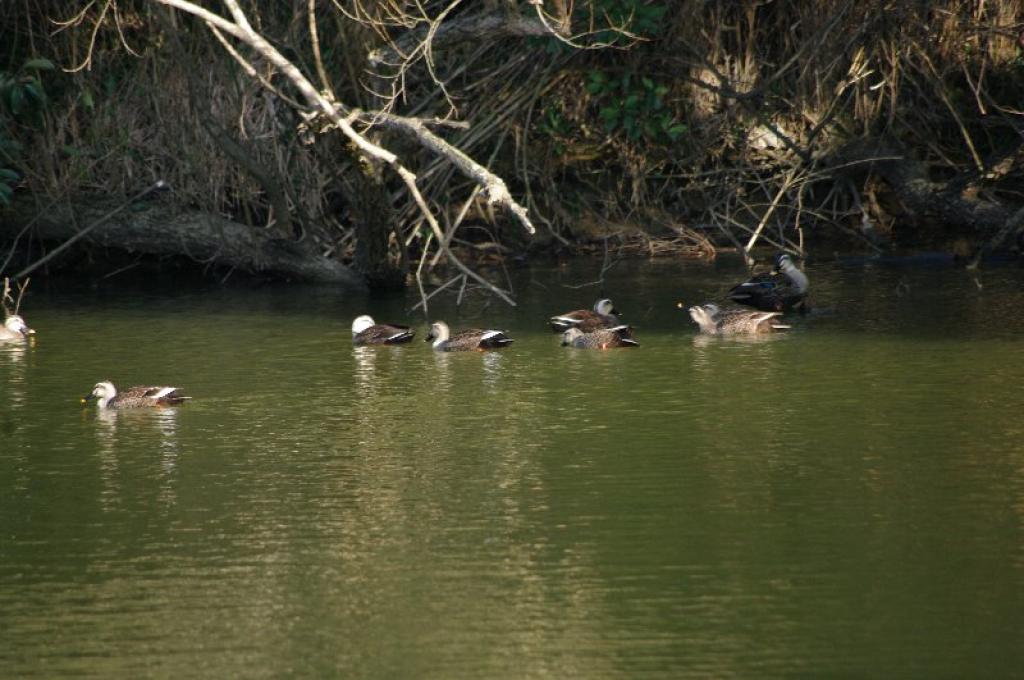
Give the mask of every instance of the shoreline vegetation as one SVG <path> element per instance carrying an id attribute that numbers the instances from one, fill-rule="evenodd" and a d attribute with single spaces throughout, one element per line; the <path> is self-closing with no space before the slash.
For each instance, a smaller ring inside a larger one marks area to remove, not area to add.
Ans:
<path id="1" fill-rule="evenodd" d="M 987 252 L 1019 252 L 1024 212 L 1024 5 L 1014 0 L 918 2 L 713 0 L 697 3 L 644 0 L 321 1 L 295 3 L 165 0 L 41 1 L 0 5 L 0 213 L 0 276 L 22 277 L 62 271 L 106 271 L 167 262 L 191 262 L 221 278 L 235 273 L 381 289 L 417 287 L 422 297 L 480 289 L 514 304 L 500 271 L 520 259 L 591 253 L 609 259 L 630 255 L 713 259 L 719 252 L 736 252 L 752 264 L 761 253 L 948 251 L 975 267 Z"/>

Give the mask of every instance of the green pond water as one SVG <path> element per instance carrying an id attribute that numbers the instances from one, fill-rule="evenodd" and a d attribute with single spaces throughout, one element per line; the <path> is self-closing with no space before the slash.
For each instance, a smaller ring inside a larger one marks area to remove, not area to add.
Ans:
<path id="1" fill-rule="evenodd" d="M 822 264 L 809 267 L 815 305 L 831 312 L 795 320 L 791 332 L 759 342 L 700 338 L 675 301 L 709 301 L 746 275 L 736 263 L 621 262 L 600 286 L 570 288 L 596 279 L 599 261 L 566 266 L 512 271 L 519 307 L 471 294 L 461 311 L 443 294 L 429 314 L 454 326 L 504 327 L 517 341 L 502 353 L 435 354 L 424 342 L 423 319 L 407 312 L 417 295 L 375 299 L 317 287 L 222 288 L 210 285 L 33 282 L 22 312 L 38 333 L 34 347 L 0 346 L 0 677 L 340 677 L 397 678 L 1020 677 L 1024 661 L 1024 269 L 992 265 L 975 274 L 943 265 Z M 637 329 L 640 349 L 592 352 L 562 348 L 544 322 L 555 313 L 588 306 L 604 293 Z M 102 379 L 183 386 L 195 399 L 180 409 L 99 414 L 78 400 Z M 417 340 L 397 348 L 353 349 L 349 329 L 353 316 L 369 312 L 381 320 L 418 325 Z"/>

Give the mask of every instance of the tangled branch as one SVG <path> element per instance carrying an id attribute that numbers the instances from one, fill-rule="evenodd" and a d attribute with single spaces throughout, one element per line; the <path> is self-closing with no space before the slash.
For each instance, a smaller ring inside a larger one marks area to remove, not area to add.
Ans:
<path id="1" fill-rule="evenodd" d="M 439 225 L 417 185 L 415 173 L 403 164 L 395 153 L 373 142 L 354 128 L 353 123 L 361 113 L 338 104 L 332 93 L 319 91 L 301 71 L 253 28 L 236 0 L 224 0 L 233 22 L 187 0 L 157 0 L 162 4 L 196 16 L 205 22 L 210 29 L 229 35 L 246 45 L 277 68 L 303 96 L 310 106 L 327 119 L 364 154 L 390 167 L 400 177 L 438 241 L 439 247 L 445 248 L 446 256 L 450 263 L 510 304 L 515 304 L 506 293 L 473 271 L 457 258 L 446 245 Z M 512 197 L 503 180 L 433 133 L 420 121 L 390 115 L 379 118 L 381 124 L 400 130 L 449 162 L 481 186 L 490 203 L 507 208 L 530 234 L 536 233 L 525 209 Z"/>

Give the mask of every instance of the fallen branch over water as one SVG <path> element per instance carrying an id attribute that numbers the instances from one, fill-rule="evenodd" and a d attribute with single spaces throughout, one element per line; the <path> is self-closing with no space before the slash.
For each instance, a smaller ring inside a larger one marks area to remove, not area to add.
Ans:
<path id="1" fill-rule="evenodd" d="M 65 205 L 39 217 L 35 203 L 17 202 L 8 208 L 4 219 L 0 221 L 0 241 L 14 241 L 23 226 L 33 219 L 37 220 L 32 232 L 36 241 L 47 243 L 65 243 L 72 239 L 95 245 L 155 256 L 186 256 L 198 262 L 232 268 L 251 273 L 311 282 L 332 283 L 361 288 L 365 286 L 361 278 L 346 265 L 311 251 L 305 244 L 281 239 L 271 232 L 259 230 L 212 214 L 200 212 L 180 212 L 160 204 L 134 205 L 132 210 L 109 215 L 112 205 L 69 206 Z M 88 231 L 75 227 L 79 223 L 89 223 Z M 93 224 L 106 216 L 105 222 Z"/>

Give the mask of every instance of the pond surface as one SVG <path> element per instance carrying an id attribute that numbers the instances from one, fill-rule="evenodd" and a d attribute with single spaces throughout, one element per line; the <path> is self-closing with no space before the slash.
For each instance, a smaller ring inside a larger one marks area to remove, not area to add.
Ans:
<path id="1" fill-rule="evenodd" d="M 331 289 L 296 287 L 179 289 L 172 284 L 124 290 L 115 278 L 93 287 L 35 281 L 22 311 L 39 335 L 33 348 L 0 348 L 0 666 L 5 677 L 699 678 L 733 676 L 1009 677 L 1024 669 L 1024 270 L 995 265 L 975 274 L 948 266 L 811 265 L 814 304 L 832 311 L 796 321 L 791 332 L 758 343 L 700 338 L 675 301 L 709 301 L 746 275 L 737 264 L 620 263 L 600 286 L 568 288 L 595 280 L 601 263 L 583 261 L 564 268 L 514 271 L 518 308 L 472 296 L 460 312 L 451 297 L 431 305 L 431 318 L 508 329 L 517 342 L 502 353 L 436 355 L 421 341 L 427 329 L 407 310 L 418 298 L 353 299 Z M 548 316 L 591 304 L 604 293 L 637 328 L 640 349 L 599 352 L 563 349 L 544 324 Z M 77 401 L 101 380 L 181 385 L 195 400 L 178 410 L 98 414 Z M 381 320 L 417 323 L 417 341 L 398 348 L 352 349 L 350 319 L 367 311 Z"/>

